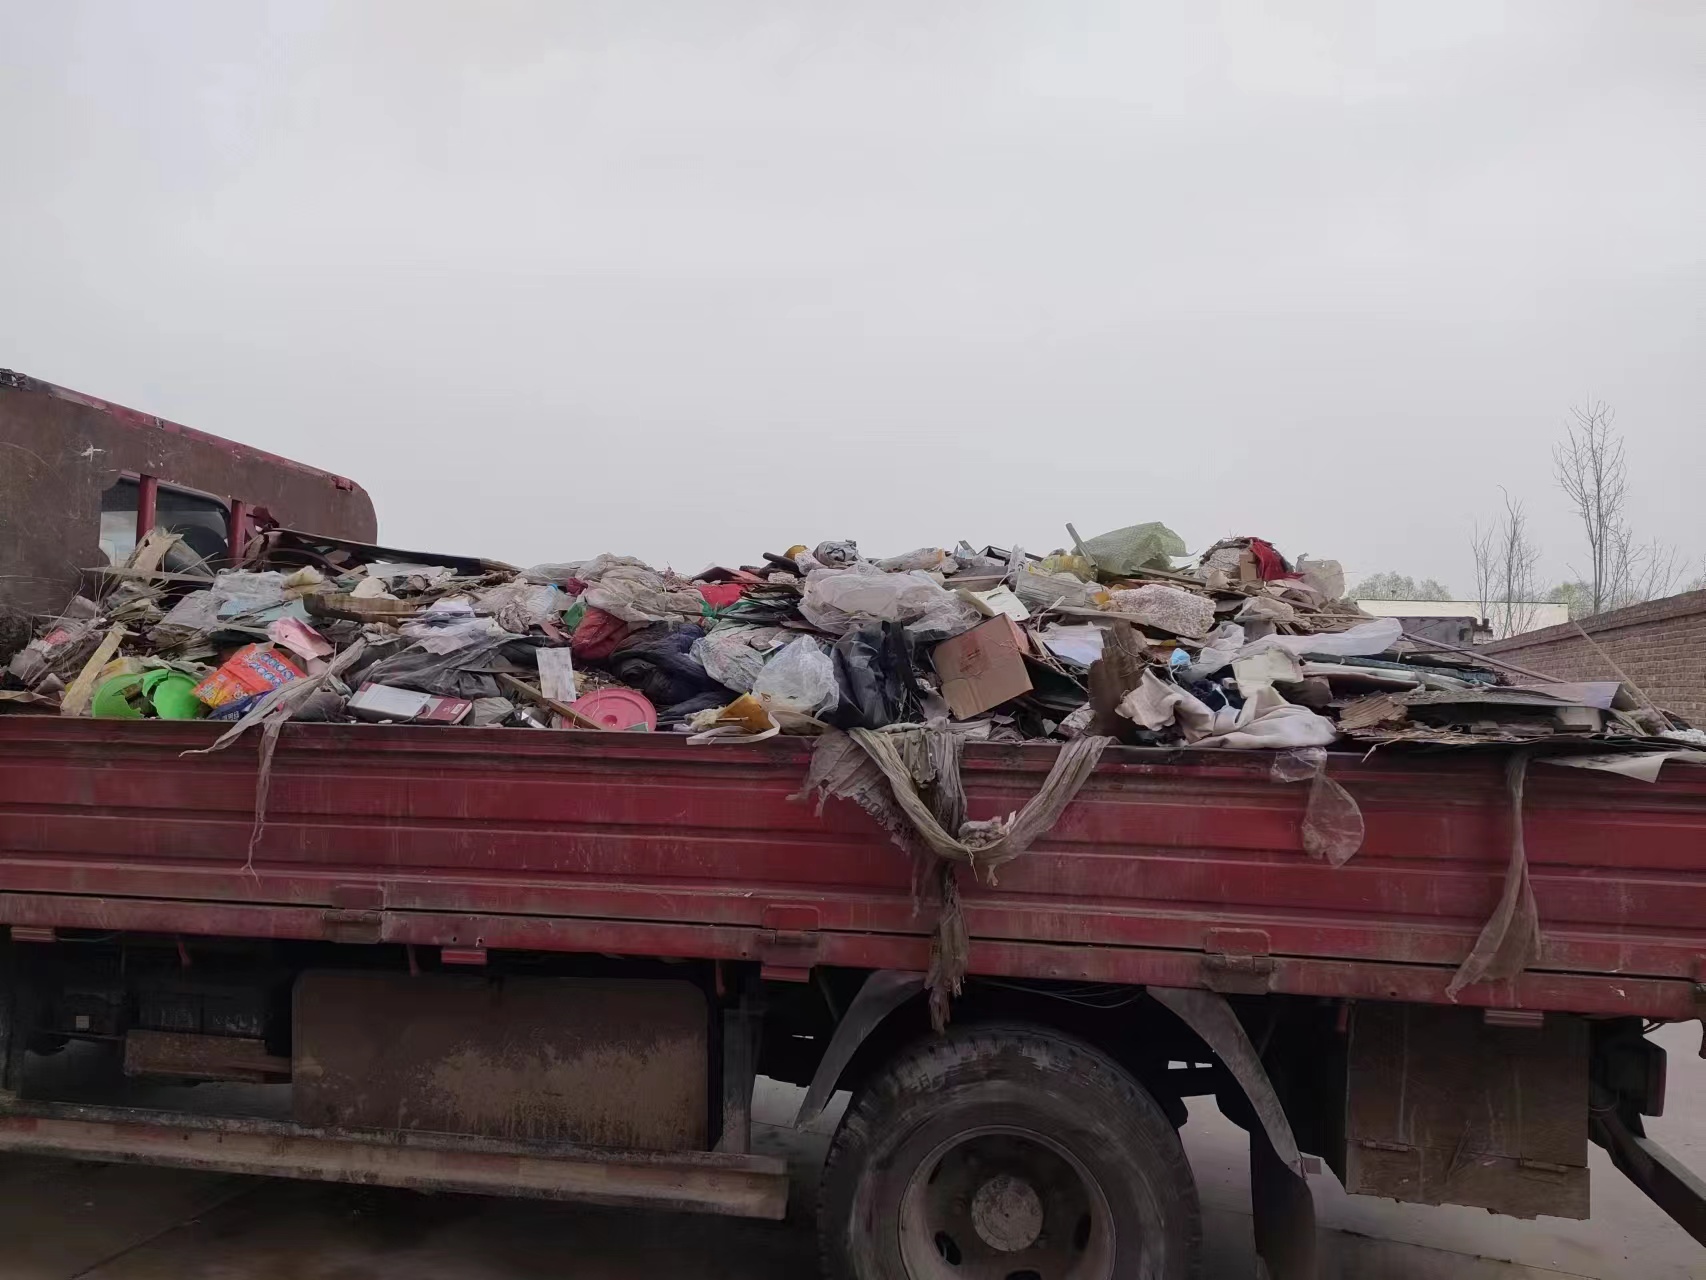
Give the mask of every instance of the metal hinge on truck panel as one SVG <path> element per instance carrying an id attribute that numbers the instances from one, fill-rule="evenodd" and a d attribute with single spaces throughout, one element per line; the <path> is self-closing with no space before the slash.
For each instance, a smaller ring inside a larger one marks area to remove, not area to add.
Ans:
<path id="1" fill-rule="evenodd" d="M 371 945 L 381 942 L 383 927 L 384 889 L 382 885 L 370 883 L 335 884 L 330 891 L 331 907 L 321 913 L 325 939 L 337 943 Z"/>
<path id="2" fill-rule="evenodd" d="M 1204 986 L 1213 991 L 1240 994 L 1260 994 L 1270 990 L 1276 960 L 1270 953 L 1269 935 L 1263 930 L 1218 928 L 1207 930 L 1204 941 L 1204 954 L 1201 964 Z"/>
<path id="3" fill-rule="evenodd" d="M 762 977 L 769 980 L 803 982 L 809 981 L 812 968 L 817 962 L 820 940 L 818 933 L 819 917 L 816 906 L 801 904 L 773 904 L 765 908 L 761 920 L 762 931 L 758 946 Z"/>
<path id="4" fill-rule="evenodd" d="M 369 945 L 376 944 L 381 941 L 383 921 L 380 912 L 327 909 L 321 914 L 323 933 L 326 940 L 335 943 Z"/>

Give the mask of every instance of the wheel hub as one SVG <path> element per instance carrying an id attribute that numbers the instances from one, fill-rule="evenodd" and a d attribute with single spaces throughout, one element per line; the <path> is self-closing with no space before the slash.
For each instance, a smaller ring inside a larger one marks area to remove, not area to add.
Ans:
<path id="1" fill-rule="evenodd" d="M 987 1126 L 966 1130 L 942 1142 L 918 1162 L 902 1196 L 898 1225 L 901 1259 L 909 1280 L 1112 1280 L 1114 1251 L 1113 1216 L 1106 1195 L 1084 1164 L 1055 1139 L 1025 1127 Z"/>
<path id="2" fill-rule="evenodd" d="M 1042 1230 L 1044 1216 L 1042 1200 L 1028 1182 L 1008 1174 L 1000 1174 L 983 1182 L 974 1195 L 971 1208 L 972 1222 L 979 1237 L 992 1248 L 1005 1253 L 1019 1252 L 1035 1243 Z"/>

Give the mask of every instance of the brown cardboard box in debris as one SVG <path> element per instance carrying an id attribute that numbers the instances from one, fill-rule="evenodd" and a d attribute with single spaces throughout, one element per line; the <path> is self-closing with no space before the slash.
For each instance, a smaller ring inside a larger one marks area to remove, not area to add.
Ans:
<path id="1" fill-rule="evenodd" d="M 1024 631 L 1009 617 L 1003 615 L 991 619 L 954 638 L 939 643 L 933 652 L 933 661 L 942 683 L 942 693 L 955 719 L 963 719 L 981 713 L 1032 690 L 1033 686 L 1023 656 L 1029 646 Z"/>

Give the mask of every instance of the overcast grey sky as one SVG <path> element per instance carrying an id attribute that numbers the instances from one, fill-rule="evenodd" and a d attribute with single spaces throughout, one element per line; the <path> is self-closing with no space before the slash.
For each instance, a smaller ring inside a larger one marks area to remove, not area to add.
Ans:
<path id="1" fill-rule="evenodd" d="M 353 476 L 372 491 L 386 541 L 533 562 L 626 551 L 685 569 L 847 535 L 877 554 L 964 538 L 1052 549 L 1069 519 L 1084 533 L 1162 518 L 1196 546 L 1245 532 L 1364 571 L 1396 569 L 1470 588 L 1467 528 L 1509 486 L 1530 504 L 1552 579 L 1583 559 L 1547 455 L 1573 399 L 1604 397 L 1627 435 L 1638 530 L 1706 554 L 1700 497 L 1706 466 L 1706 6 L 1700 3 L 1304 5 L 672 3 L 0 3 L 0 363 Z"/>

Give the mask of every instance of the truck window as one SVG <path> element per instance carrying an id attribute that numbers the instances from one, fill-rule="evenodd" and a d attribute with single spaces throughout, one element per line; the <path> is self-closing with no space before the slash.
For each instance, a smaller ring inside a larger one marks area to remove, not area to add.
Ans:
<path id="1" fill-rule="evenodd" d="M 176 547 L 167 557 L 168 567 L 191 567 L 194 556 L 211 562 L 226 556 L 229 506 L 215 498 L 159 484 L 156 499 L 156 526 L 181 535 L 192 558 Z M 109 564 L 119 564 L 135 547 L 140 483 L 134 478 L 120 478 L 102 494 L 100 544 Z"/>

